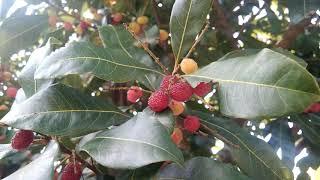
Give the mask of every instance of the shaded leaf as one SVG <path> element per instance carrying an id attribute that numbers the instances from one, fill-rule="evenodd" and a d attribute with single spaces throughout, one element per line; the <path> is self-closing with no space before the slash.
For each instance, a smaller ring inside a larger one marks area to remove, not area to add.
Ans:
<path id="1" fill-rule="evenodd" d="M 14 152 L 13 147 L 12 149 L 11 144 L 0 144 L 0 159 L 6 158 L 5 157 L 13 152 Z"/>
<path id="2" fill-rule="evenodd" d="M 296 61 L 285 55 L 268 49 L 264 49 L 260 51 L 250 50 L 231 52 L 219 60 L 208 65 L 200 69 L 193 74 L 185 75 L 186 79 L 194 85 L 202 81 L 217 81 L 219 84 L 218 93 L 221 113 L 227 116 L 249 119 L 256 119 L 283 116 L 295 112 L 301 112 L 313 102 L 320 100 L 320 92 L 318 84 L 310 73 Z"/>
<path id="3" fill-rule="evenodd" d="M 234 147 L 230 147 L 232 156 L 237 165 L 241 168 L 240 169 L 250 177 L 254 179 L 267 180 L 289 180 L 293 179 L 293 175 L 290 169 L 288 169 L 284 163 L 280 160 L 269 145 L 263 141 L 251 135 L 235 123 L 230 119 L 216 117 L 212 117 L 210 114 L 196 113 L 202 118 L 201 120 L 203 124 L 216 131 L 230 142 L 239 146 L 239 148 Z"/>
<path id="4" fill-rule="evenodd" d="M 160 180 L 163 179 L 174 179 L 193 180 L 197 179 L 206 180 L 246 180 L 250 178 L 239 172 L 236 168 L 229 164 L 224 164 L 220 162 L 210 158 L 202 157 L 195 157 L 185 163 L 184 168 L 173 163 L 168 165 L 161 169 L 156 178 Z"/>
<path id="5" fill-rule="evenodd" d="M 182 57 L 186 55 L 186 54 L 191 47 L 198 33 L 199 33 L 206 21 L 206 17 L 210 10 L 212 2 L 212 0 L 176 0 L 174 4 L 172 9 L 170 23 L 170 27 L 172 47 L 176 60 L 179 61 Z"/>
<path id="6" fill-rule="evenodd" d="M 150 110 L 146 109 L 145 111 L 140 113 L 122 125 L 113 129 L 105 131 L 96 135 L 94 139 L 90 141 L 81 148 L 81 151 L 87 152 L 88 154 L 100 164 L 107 167 L 119 169 L 135 169 L 152 163 L 164 161 L 173 161 L 182 164 L 183 162 L 183 157 L 181 152 L 171 140 L 170 135 L 164 126 L 159 122 L 155 113 L 151 116 Z"/>
<path id="7" fill-rule="evenodd" d="M 105 101 L 84 94 L 74 89 L 61 84 L 56 84 L 40 91 L 25 101 L 15 105 L 9 112 L 0 122 L 19 129 L 30 129 L 34 131 L 49 135 L 66 136 L 78 136 L 88 134 L 88 133 L 104 129 L 112 125 L 120 124 L 130 117 L 123 113 L 115 107 Z"/>
<path id="8" fill-rule="evenodd" d="M 13 16 L 4 20 L 0 27 L 0 56 L 4 57 L 10 55 L 18 50 L 31 46 L 34 43 L 36 43 L 42 31 L 44 31 L 48 26 L 48 16 L 43 16 L 37 15 L 39 16 Z"/>
<path id="9" fill-rule="evenodd" d="M 57 142 L 53 141 L 51 141 L 47 146 L 45 152 L 43 153 L 36 159 L 30 163 L 4 179 L 5 180 L 26 180 L 24 179 L 41 180 L 48 179 L 48 180 L 53 178 L 54 170 L 54 162 L 59 153 L 59 146 Z M 35 172 L 36 169 L 36 174 Z"/>

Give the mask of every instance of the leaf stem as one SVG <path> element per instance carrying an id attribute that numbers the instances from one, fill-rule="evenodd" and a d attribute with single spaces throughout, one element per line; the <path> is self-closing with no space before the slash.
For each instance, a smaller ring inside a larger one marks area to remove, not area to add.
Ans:
<path id="1" fill-rule="evenodd" d="M 109 87 L 111 88 L 106 88 L 106 90 L 128 90 L 131 88 L 129 87 Z M 141 88 L 142 91 L 148 93 L 150 93 L 151 95 L 152 91 L 146 90 Z"/>
<path id="2" fill-rule="evenodd" d="M 139 42 L 143 48 L 152 58 L 161 68 L 165 74 L 169 74 L 169 72 L 167 68 L 161 63 L 159 58 L 149 49 L 147 45 L 140 40 L 129 28 L 127 24 L 124 24 L 125 27 L 128 32 L 132 35 L 135 40 Z"/>

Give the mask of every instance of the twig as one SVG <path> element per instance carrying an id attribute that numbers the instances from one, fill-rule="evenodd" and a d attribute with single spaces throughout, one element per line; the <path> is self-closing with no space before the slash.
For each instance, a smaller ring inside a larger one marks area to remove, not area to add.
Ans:
<path id="1" fill-rule="evenodd" d="M 240 146 L 231 142 L 221 135 L 216 131 L 211 129 L 205 125 L 203 124 L 202 123 L 200 127 L 204 130 L 204 131 L 213 136 L 214 136 L 222 141 L 227 144 L 235 148 L 240 148 Z"/>
<path id="2" fill-rule="evenodd" d="M 80 17 L 76 16 L 72 14 L 71 14 L 65 10 L 63 8 L 56 5 L 52 3 L 48 0 L 43 1 L 48 4 L 50 6 L 54 8 L 59 11 L 63 12 L 64 14 L 75 18 L 76 19 L 80 20 Z"/>
<path id="3" fill-rule="evenodd" d="M 161 63 L 159 58 L 149 49 L 147 45 L 142 42 L 136 35 L 135 33 L 130 30 L 127 24 L 124 24 L 125 27 L 128 32 L 132 35 L 135 40 L 139 42 L 143 48 L 153 59 L 161 68 L 165 74 L 169 74 L 169 72 L 167 68 Z"/>
<path id="4" fill-rule="evenodd" d="M 209 21 L 207 21 L 205 26 L 202 30 L 200 34 L 199 33 L 198 37 L 193 44 L 186 56 L 186 58 L 188 58 L 194 50 L 197 45 L 201 40 L 203 36 L 207 31 L 209 27 Z"/>
<path id="5" fill-rule="evenodd" d="M 306 27 L 308 27 L 311 23 L 311 19 L 312 19 L 317 16 L 318 16 L 316 12 L 312 11 L 306 17 L 296 24 L 289 26 L 288 30 L 283 34 L 283 38 L 275 45 L 278 47 L 282 47 L 280 48 L 288 49 L 291 45 L 301 33 L 303 33 Z"/>
<path id="6" fill-rule="evenodd" d="M 131 88 L 129 87 L 109 87 L 111 88 L 106 88 L 106 90 L 128 90 Z M 148 93 L 150 93 L 151 95 L 152 91 L 146 90 L 141 88 L 142 91 Z"/>

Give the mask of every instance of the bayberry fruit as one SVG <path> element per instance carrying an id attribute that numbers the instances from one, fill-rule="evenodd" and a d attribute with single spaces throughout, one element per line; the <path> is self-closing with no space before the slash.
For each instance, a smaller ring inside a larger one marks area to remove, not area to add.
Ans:
<path id="1" fill-rule="evenodd" d="M 192 89 L 191 85 L 186 82 L 180 82 L 173 84 L 170 88 L 170 94 L 171 98 L 177 101 L 183 102 L 189 100 L 193 93 L 193 87 Z"/>
<path id="2" fill-rule="evenodd" d="M 79 25 L 80 28 L 84 31 L 86 31 L 88 29 L 89 25 L 89 23 L 85 21 L 81 21 Z"/>
<path id="3" fill-rule="evenodd" d="M 137 23 L 141 25 L 146 25 L 149 21 L 149 20 L 147 16 L 141 16 L 137 18 Z"/>
<path id="4" fill-rule="evenodd" d="M 167 94 L 163 91 L 162 90 L 158 90 L 151 94 L 150 98 L 149 96 L 148 104 L 151 110 L 155 111 L 156 112 L 160 112 L 164 110 L 168 107 L 169 102 L 169 98 Z"/>
<path id="5" fill-rule="evenodd" d="M 159 40 L 162 41 L 166 41 L 168 39 L 169 35 L 167 31 L 162 29 L 160 29 L 159 34 L 160 32 L 159 36 Z"/>
<path id="6" fill-rule="evenodd" d="M 129 30 L 133 32 L 135 34 L 139 34 L 141 30 L 141 28 L 139 24 L 135 22 L 131 22 L 130 24 L 129 22 Z"/>
<path id="7" fill-rule="evenodd" d="M 196 62 L 192 59 L 188 58 L 184 58 L 180 64 L 181 71 L 186 74 L 190 74 L 194 72 L 198 69 L 198 66 Z"/>
<path id="8" fill-rule="evenodd" d="M 209 83 L 201 82 L 193 89 L 193 93 L 197 95 L 198 96 L 202 97 L 206 95 L 210 92 L 212 91 L 212 85 Z"/>
<path id="9" fill-rule="evenodd" d="M 179 81 L 179 79 L 175 76 L 172 75 L 168 75 L 164 77 L 161 83 L 160 88 L 164 90 L 168 90 L 168 89 L 171 82 L 171 86 Z"/>
<path id="10" fill-rule="evenodd" d="M 183 135 L 182 131 L 178 128 L 174 128 L 174 130 L 172 134 L 171 133 L 171 138 L 173 142 L 177 145 L 179 145 L 183 139 Z"/>
<path id="11" fill-rule="evenodd" d="M 136 86 L 132 86 L 127 92 L 127 100 L 132 103 L 135 103 L 142 97 L 143 93 L 142 89 L 141 88 Z"/>
<path id="12" fill-rule="evenodd" d="M 123 18 L 123 17 L 121 13 L 116 13 L 112 15 L 112 18 L 113 22 L 117 24 L 121 22 Z"/>
<path id="13" fill-rule="evenodd" d="M 13 87 L 9 87 L 6 91 L 6 95 L 11 98 L 15 98 L 17 93 L 17 88 Z"/>
<path id="14" fill-rule="evenodd" d="M 310 113 L 315 113 L 320 112 L 320 103 L 315 103 L 311 105 L 303 112 Z"/>
<path id="15" fill-rule="evenodd" d="M 33 132 L 29 130 L 20 130 L 16 132 L 11 141 L 11 145 L 13 149 L 20 150 L 26 149 L 29 145 L 33 142 L 34 136 Z"/>
<path id="16" fill-rule="evenodd" d="M 82 168 L 80 163 L 76 162 L 77 163 L 69 162 L 63 169 L 62 171 L 61 180 L 80 180 L 82 173 Z"/>
<path id="17" fill-rule="evenodd" d="M 190 132 L 193 133 L 195 133 L 200 127 L 200 121 L 198 117 L 196 116 L 188 116 L 184 119 L 184 123 L 183 124 L 185 129 Z"/>
<path id="18" fill-rule="evenodd" d="M 183 103 L 176 101 L 172 100 L 169 105 L 169 108 L 172 110 L 173 114 L 173 115 L 177 116 L 183 113 L 184 111 L 184 107 Z"/>
<path id="19" fill-rule="evenodd" d="M 67 31 L 73 31 L 73 25 L 69 22 L 64 22 L 64 29 Z"/>

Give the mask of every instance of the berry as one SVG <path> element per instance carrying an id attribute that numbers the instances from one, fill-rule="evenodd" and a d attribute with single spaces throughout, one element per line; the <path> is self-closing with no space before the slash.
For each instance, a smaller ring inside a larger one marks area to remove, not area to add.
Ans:
<path id="1" fill-rule="evenodd" d="M 85 21 L 81 21 L 79 25 L 80 28 L 84 31 L 86 31 L 88 29 L 89 25 L 89 23 Z"/>
<path id="2" fill-rule="evenodd" d="M 146 25 L 149 21 L 149 20 L 147 16 L 141 16 L 137 18 L 137 23 L 141 25 Z"/>
<path id="3" fill-rule="evenodd" d="M 313 113 L 320 112 L 320 103 L 315 103 L 311 105 L 303 112 L 309 113 Z"/>
<path id="4" fill-rule="evenodd" d="M 170 95 L 174 100 L 182 102 L 189 100 L 193 93 L 193 89 L 190 84 L 189 84 L 186 82 L 180 82 L 173 84 L 170 88 Z"/>
<path id="5" fill-rule="evenodd" d="M 5 111 L 9 109 L 8 106 L 4 105 L 0 105 L 0 111 Z"/>
<path id="6" fill-rule="evenodd" d="M 198 69 L 198 66 L 196 62 L 192 59 L 188 58 L 184 58 L 180 64 L 181 70 L 182 72 L 186 74 L 190 74 L 194 72 Z"/>
<path id="7" fill-rule="evenodd" d="M 69 22 L 64 22 L 64 29 L 67 31 L 72 31 L 73 29 L 73 25 Z"/>
<path id="8" fill-rule="evenodd" d="M 183 103 L 176 101 L 172 100 L 169 105 L 169 108 L 172 110 L 173 114 L 173 115 L 177 116 L 183 113 L 184 111 L 184 107 Z"/>
<path id="9" fill-rule="evenodd" d="M 80 180 L 82 173 L 82 169 L 81 164 L 77 162 L 77 163 L 74 164 L 73 162 L 69 162 L 64 168 L 62 171 L 61 180 Z"/>
<path id="10" fill-rule="evenodd" d="M 10 81 L 12 77 L 12 74 L 9 72 L 6 71 L 2 73 L 3 79 L 5 81 Z"/>
<path id="11" fill-rule="evenodd" d="M 11 141 L 11 145 L 13 149 L 20 150 L 26 149 L 29 145 L 33 142 L 34 136 L 33 132 L 29 130 L 21 130 L 17 131 Z"/>
<path id="12" fill-rule="evenodd" d="M 159 36 L 159 40 L 162 41 L 166 41 L 168 39 L 169 35 L 167 31 L 162 29 L 160 29 L 159 34 L 160 32 Z"/>
<path id="13" fill-rule="evenodd" d="M 118 23 L 120 23 L 122 21 L 123 17 L 121 13 L 116 13 L 112 15 L 112 21 L 117 24 Z"/>
<path id="14" fill-rule="evenodd" d="M 212 85 L 209 83 L 201 82 L 193 89 L 193 93 L 197 95 L 198 96 L 202 97 L 206 95 L 210 92 L 212 91 Z"/>
<path id="15" fill-rule="evenodd" d="M 142 89 L 141 88 L 136 86 L 132 86 L 127 92 L 127 100 L 132 103 L 135 103 L 142 97 L 143 93 Z"/>
<path id="16" fill-rule="evenodd" d="M 162 90 L 158 90 L 151 94 L 150 98 L 149 96 L 148 104 L 151 110 L 155 111 L 156 112 L 160 112 L 164 110 L 168 107 L 169 102 L 169 98 L 167 94 L 163 91 Z"/>
<path id="17" fill-rule="evenodd" d="M 198 117 L 196 116 L 187 116 L 184 120 L 184 128 L 188 131 L 192 133 L 195 133 L 200 127 L 200 121 Z"/>
<path id="18" fill-rule="evenodd" d="M 129 22 L 129 30 L 133 32 L 135 34 L 139 34 L 141 30 L 141 28 L 139 24 L 135 22 L 131 22 L 130 24 Z"/>
<path id="19" fill-rule="evenodd" d="M 15 98 L 17 93 L 17 88 L 13 87 L 9 87 L 6 91 L 6 95 L 11 98 Z"/>
<path id="20" fill-rule="evenodd" d="M 168 75 L 164 77 L 161 83 L 160 88 L 164 90 L 167 90 L 169 88 L 170 82 L 171 80 L 171 85 L 172 85 L 178 82 L 179 80 L 176 76 L 170 75 Z"/>
<path id="21" fill-rule="evenodd" d="M 183 139 L 183 135 L 182 131 L 178 128 L 174 128 L 174 130 L 172 134 L 171 133 L 171 138 L 173 142 L 177 145 L 179 145 Z"/>

